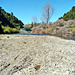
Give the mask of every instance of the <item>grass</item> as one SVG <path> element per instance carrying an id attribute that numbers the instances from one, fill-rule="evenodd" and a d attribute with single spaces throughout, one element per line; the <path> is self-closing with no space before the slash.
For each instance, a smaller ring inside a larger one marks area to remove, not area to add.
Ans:
<path id="1" fill-rule="evenodd" d="M 5 42 L 6 40 L 7 39 L 2 40 Z"/>
<path id="2" fill-rule="evenodd" d="M 0 34 L 0 37 L 4 36 Z"/>
<path id="3" fill-rule="evenodd" d="M 72 29 L 69 29 L 69 31 L 72 31 Z"/>
<path id="4" fill-rule="evenodd" d="M 12 28 L 8 26 L 2 26 L 3 30 L 3 32 L 8 34 L 13 33 L 19 33 L 19 30 L 15 28 Z"/>
<path id="5" fill-rule="evenodd" d="M 6 37 L 9 38 L 9 36 Z"/>
<path id="6" fill-rule="evenodd" d="M 8 49 L 6 48 L 5 48 L 6 50 Z"/>
<path id="7" fill-rule="evenodd" d="M 0 40 L 2 40 L 1 37 Z"/>
<path id="8" fill-rule="evenodd" d="M 26 44 L 25 40 L 23 43 Z"/>
<path id="9" fill-rule="evenodd" d="M 4 44 L 1 45 L 4 46 Z"/>
<path id="10" fill-rule="evenodd" d="M 14 36 L 17 37 L 19 37 L 19 35 Z"/>
<path id="11" fill-rule="evenodd" d="M 74 26 L 70 25 L 69 24 L 69 28 L 72 28 Z"/>

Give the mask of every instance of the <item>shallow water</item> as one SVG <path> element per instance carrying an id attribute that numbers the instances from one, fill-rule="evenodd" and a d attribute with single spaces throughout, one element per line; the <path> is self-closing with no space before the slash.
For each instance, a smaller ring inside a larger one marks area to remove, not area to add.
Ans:
<path id="1" fill-rule="evenodd" d="M 41 34 L 37 33 L 39 34 L 29 33 L 15 33 L 10 35 L 53 35 L 51 34 Z"/>
<path id="2" fill-rule="evenodd" d="M 75 39 L 75 36 L 71 36 L 69 35 L 64 38 L 71 39 Z"/>
<path id="3" fill-rule="evenodd" d="M 52 34 L 41 34 L 37 33 L 39 34 L 29 33 L 15 33 L 10 35 L 45 35 L 56 36 Z M 65 37 L 63 38 L 69 39 L 73 39 L 74 41 L 75 37 L 74 35 L 74 37 L 69 35 L 68 35 Z"/>

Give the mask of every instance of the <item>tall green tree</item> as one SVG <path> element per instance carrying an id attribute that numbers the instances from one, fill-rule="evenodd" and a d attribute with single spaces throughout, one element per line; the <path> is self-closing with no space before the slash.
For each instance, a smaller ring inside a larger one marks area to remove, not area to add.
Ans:
<path id="1" fill-rule="evenodd" d="M 0 21 L 0 34 L 4 32 L 3 31 L 1 24 L 2 26 L 2 21 Z"/>

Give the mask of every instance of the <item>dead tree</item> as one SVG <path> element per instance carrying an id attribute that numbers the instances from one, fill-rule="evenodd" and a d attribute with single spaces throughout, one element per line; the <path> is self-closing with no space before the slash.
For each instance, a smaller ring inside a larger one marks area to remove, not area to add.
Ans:
<path id="1" fill-rule="evenodd" d="M 37 16 L 33 16 L 35 17 L 32 17 L 33 26 L 36 26 L 37 22 Z"/>
<path id="2" fill-rule="evenodd" d="M 54 11 L 54 7 L 49 3 L 51 2 L 47 2 L 45 6 L 43 7 L 43 11 L 41 17 L 42 22 L 44 22 L 48 23 L 49 21 L 53 15 Z"/>

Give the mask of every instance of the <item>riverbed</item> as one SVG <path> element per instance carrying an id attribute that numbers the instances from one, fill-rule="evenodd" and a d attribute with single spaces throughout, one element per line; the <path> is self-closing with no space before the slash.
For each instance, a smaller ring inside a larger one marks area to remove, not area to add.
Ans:
<path id="1" fill-rule="evenodd" d="M 36 35 L 1 35 L 0 38 L 0 75 L 74 75 L 75 73 L 75 41 L 71 40 L 63 39 L 58 37 L 52 36 L 47 35 L 47 36 L 45 35 L 41 36 L 43 35 L 37 36 L 39 35 L 34 36 Z"/>
<path id="2" fill-rule="evenodd" d="M 37 36 L 44 35 L 55 36 L 57 35 L 49 34 L 40 34 L 36 33 L 38 34 L 30 33 L 15 33 L 13 34 L 8 34 L 11 35 L 36 35 L 34 36 L 39 35 Z M 75 40 L 75 36 L 67 35 L 68 36 L 65 36 L 62 38 L 69 39 Z M 58 35 L 58 37 L 59 37 L 59 36 Z"/>

